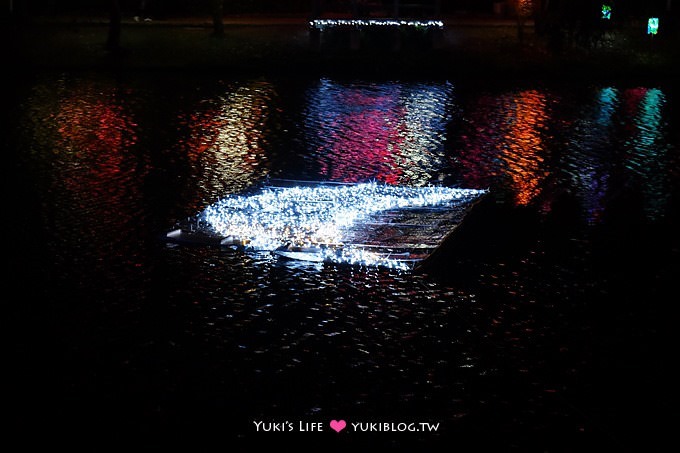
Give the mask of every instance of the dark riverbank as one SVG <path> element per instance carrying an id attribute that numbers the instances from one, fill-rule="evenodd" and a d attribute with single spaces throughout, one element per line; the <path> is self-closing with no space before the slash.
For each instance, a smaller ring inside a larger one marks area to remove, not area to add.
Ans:
<path id="1" fill-rule="evenodd" d="M 427 75 L 446 78 L 533 79 L 664 79 L 671 80 L 679 76 L 677 35 L 669 33 L 651 39 L 639 23 L 609 32 L 599 44 L 591 49 L 573 48 L 559 52 L 550 51 L 546 37 L 534 35 L 533 24 L 524 25 L 521 43 L 515 21 L 489 18 L 445 18 L 443 31 L 364 29 L 358 32 L 343 30 L 324 31 L 316 44 L 311 38 L 306 18 L 247 17 L 227 18 L 224 38 L 214 38 L 208 21 L 201 18 L 166 19 L 149 22 L 123 21 L 120 52 L 106 51 L 104 47 L 108 26 L 103 18 L 51 17 L 7 25 L 11 67 L 17 70 L 62 69 L 107 70 L 156 70 L 217 71 L 230 74 L 291 76 L 299 74 L 316 75 L 402 77 Z"/>

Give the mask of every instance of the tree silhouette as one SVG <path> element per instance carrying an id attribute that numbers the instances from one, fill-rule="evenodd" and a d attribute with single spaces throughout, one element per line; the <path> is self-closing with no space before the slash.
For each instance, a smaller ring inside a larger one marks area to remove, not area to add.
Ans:
<path id="1" fill-rule="evenodd" d="M 122 15 L 119 0 L 108 0 L 109 8 L 109 25 L 107 39 L 105 49 L 111 51 L 116 52 L 121 50 L 120 41 Z"/>
<path id="2" fill-rule="evenodd" d="M 566 49 L 577 47 L 588 49 L 595 47 L 599 44 L 604 32 L 604 24 L 601 18 L 601 3 L 588 0 L 539 0 L 536 15 L 536 33 L 547 38 L 549 47 L 552 51 L 559 52 Z"/>
<path id="3" fill-rule="evenodd" d="M 217 37 L 222 37 L 224 34 L 223 9 L 223 0 L 211 0 L 212 9 L 213 29 L 213 35 Z"/>

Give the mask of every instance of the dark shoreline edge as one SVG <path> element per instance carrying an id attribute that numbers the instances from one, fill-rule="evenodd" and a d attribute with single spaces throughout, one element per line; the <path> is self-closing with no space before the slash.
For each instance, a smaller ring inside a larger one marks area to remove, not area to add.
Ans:
<path id="1" fill-rule="evenodd" d="M 520 81 L 670 83 L 680 79 L 680 46 L 677 35 L 668 35 L 655 43 L 635 34 L 635 42 L 627 46 L 628 35 L 615 48 L 574 49 L 560 53 L 548 52 L 544 39 L 529 33 L 523 43 L 518 42 L 510 23 L 499 26 L 495 24 L 453 25 L 447 29 L 445 42 L 435 46 L 429 35 L 406 34 L 394 41 L 389 33 L 379 32 L 363 34 L 360 48 L 351 49 L 349 33 L 345 31 L 325 37 L 317 44 L 312 43 L 309 28 L 303 23 L 267 24 L 247 23 L 227 25 L 224 38 L 214 38 L 209 27 L 188 23 L 123 24 L 121 50 L 105 51 L 104 44 L 108 26 L 104 23 L 34 21 L 30 23 L 3 23 L 7 73 L 19 76 L 44 71 L 94 71 L 110 73 L 165 72 L 241 77 L 277 77 L 282 78 L 315 77 L 393 79 L 446 79 L 476 81 Z"/>

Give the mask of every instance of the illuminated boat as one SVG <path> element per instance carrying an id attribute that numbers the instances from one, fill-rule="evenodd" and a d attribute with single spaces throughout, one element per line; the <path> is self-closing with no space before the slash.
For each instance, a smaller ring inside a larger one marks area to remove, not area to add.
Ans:
<path id="1" fill-rule="evenodd" d="M 411 270 L 420 262 L 427 258 L 460 223 L 471 206 L 485 194 L 485 190 L 465 189 L 436 186 L 407 187 L 376 183 L 344 184 L 279 180 L 277 185 L 269 184 L 248 195 L 231 195 L 220 200 L 181 227 L 175 229 L 167 234 L 167 241 L 232 247 L 246 251 L 268 251 L 280 259 L 364 266 L 375 266 Z"/>

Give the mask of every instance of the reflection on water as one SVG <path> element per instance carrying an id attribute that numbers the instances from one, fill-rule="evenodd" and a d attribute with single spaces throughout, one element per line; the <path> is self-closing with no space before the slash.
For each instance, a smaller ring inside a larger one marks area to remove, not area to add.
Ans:
<path id="1" fill-rule="evenodd" d="M 519 92 L 517 96 L 506 109 L 507 114 L 504 123 L 508 128 L 504 135 L 505 142 L 500 145 L 502 149 L 500 157 L 503 162 L 506 173 L 511 179 L 517 205 L 527 205 L 538 195 L 541 183 L 548 174 L 543 156 L 546 152 L 541 135 L 549 116 L 546 110 L 546 100 L 543 94 L 535 90 Z"/>
<path id="2" fill-rule="evenodd" d="M 634 118 L 632 124 L 634 128 L 631 134 L 624 143 L 625 157 L 625 167 L 635 175 L 643 191 L 645 212 L 653 219 L 663 214 L 669 196 L 668 192 L 669 186 L 668 182 L 669 146 L 665 137 L 667 125 L 663 120 L 662 110 L 665 103 L 665 97 L 662 91 L 658 89 L 637 88 L 624 91 L 624 101 L 634 113 Z"/>
<path id="3" fill-rule="evenodd" d="M 450 156 L 453 168 L 466 185 L 477 187 L 501 187 L 513 197 L 517 205 L 527 205 L 534 202 L 547 203 L 557 193 L 566 191 L 577 194 L 588 222 L 598 224 L 605 209 L 606 197 L 616 197 L 622 187 L 611 187 L 610 179 L 613 171 L 617 173 L 618 184 L 634 184 L 642 189 L 645 213 L 651 219 L 663 217 L 668 201 L 673 164 L 678 161 L 669 137 L 669 126 L 664 114 L 665 94 L 659 89 L 635 88 L 622 91 L 614 87 L 594 89 L 575 106 L 570 98 L 562 93 L 559 97 L 549 90 L 529 90 L 480 96 L 461 107 L 464 116 L 459 138 L 461 151 Z M 544 185 L 549 182 L 558 185 L 544 192 Z M 628 170 L 629 174 L 618 174 L 621 167 Z M 559 173 L 567 174 L 567 180 L 562 180 Z"/>
<path id="4" fill-rule="evenodd" d="M 50 298 L 49 324 L 58 334 L 36 343 L 59 341 L 50 362 L 60 365 L 50 395 L 56 406 L 72 408 L 68 414 L 82 421 L 95 409 L 107 414 L 112 400 L 121 400 L 119 418 L 126 419 L 130 411 L 146 422 L 234 416 L 236 420 L 280 416 L 359 416 L 389 421 L 387 415 L 438 417 L 457 438 L 475 443 L 496 428 L 520 445 L 540 431 L 548 439 L 562 439 L 565 432 L 589 432 L 590 422 L 555 396 L 569 391 L 576 405 L 584 403 L 580 393 L 598 359 L 589 352 L 597 325 L 592 316 L 614 286 L 584 271 L 589 244 L 583 233 L 574 258 L 533 244 L 511 256 L 443 255 L 443 271 L 473 276 L 465 282 L 446 282 L 390 271 L 314 264 L 287 266 L 267 255 L 237 253 L 232 250 L 168 246 L 149 239 L 172 225 L 166 215 L 208 205 L 224 195 L 249 188 L 271 174 L 286 178 L 301 171 L 289 162 L 303 162 L 303 173 L 344 182 L 374 178 L 389 183 L 422 185 L 440 181 L 469 188 L 488 188 L 521 207 L 543 207 L 559 193 L 572 193 L 591 225 L 611 222 L 612 200 L 628 189 L 644 199 L 645 211 L 624 206 L 622 219 L 655 221 L 668 215 L 677 193 L 677 145 L 669 131 L 671 94 L 659 88 L 581 87 L 578 92 L 563 88 L 459 89 L 451 83 L 342 83 L 328 79 L 302 82 L 298 91 L 260 80 L 214 84 L 200 91 L 172 84 L 163 92 L 156 81 L 46 75 L 36 80 L 19 108 L 16 156 L 39 200 L 25 202 L 40 226 L 32 226 L 45 259 L 30 263 L 48 277 L 26 289 Z M 51 292 L 60 285 L 69 306 L 87 307 L 73 316 Z M 654 300 L 652 285 L 638 290 L 641 300 Z M 553 437 L 543 429 L 551 423 L 559 428 Z M 176 196 L 168 188 L 191 192 L 189 197 Z M 153 123 L 155 113 L 164 111 L 163 122 Z M 175 89 L 181 96 L 160 96 Z M 491 231 L 504 230 L 501 220 Z M 598 314 L 607 320 L 618 313 Z"/>
<path id="5" fill-rule="evenodd" d="M 614 133 L 614 115 L 619 103 L 619 92 L 614 88 L 609 87 L 600 89 L 593 102 L 585 104 L 571 127 L 572 131 L 569 143 L 569 152 L 563 154 L 562 166 L 568 175 L 576 193 L 582 198 L 587 222 L 591 224 L 596 224 L 601 220 L 604 208 L 604 198 L 607 192 L 612 154 L 609 144 Z"/>
<path id="6" fill-rule="evenodd" d="M 527 205 L 540 193 L 541 184 L 550 172 L 544 160 L 547 151 L 543 139 L 547 123 L 550 119 L 547 94 L 537 90 L 526 90 L 493 97 L 482 96 L 469 114 L 462 136 L 463 148 L 458 156 L 453 156 L 457 162 L 456 166 L 466 184 L 492 186 L 499 180 L 508 187 L 517 205 Z"/>
<path id="7" fill-rule="evenodd" d="M 25 106 L 28 115 L 25 133 L 30 140 L 31 163 L 42 176 L 36 179 L 43 201 L 43 213 L 46 231 L 54 237 L 49 246 L 55 248 L 55 257 L 67 264 L 74 265 L 76 273 L 91 266 L 103 271 L 115 265 L 131 266 L 138 252 L 129 239 L 134 237 L 140 223 L 139 214 L 143 208 L 142 187 L 148 168 L 144 158 L 134 152 L 139 129 L 129 107 L 127 90 L 108 80 L 92 80 L 61 78 L 35 87 Z M 122 230 L 132 235 L 126 239 L 119 236 Z M 66 264 L 64 270 L 72 269 Z"/>
<path id="8" fill-rule="evenodd" d="M 356 182 L 375 179 L 392 184 L 422 185 L 437 179 L 442 168 L 445 127 L 450 115 L 449 110 L 453 88 L 451 84 L 416 84 L 394 83 L 372 84 L 343 84 L 323 78 L 318 85 L 308 91 L 304 128 L 310 154 L 318 160 L 320 176 L 325 179 L 347 182 Z"/>
<path id="9" fill-rule="evenodd" d="M 196 199 L 198 204 L 212 201 L 225 194 L 242 191 L 259 181 L 267 175 L 267 123 L 270 113 L 276 108 L 275 103 L 276 93 L 272 84 L 264 82 L 255 82 L 232 87 L 228 93 L 211 99 L 202 100 L 193 111 L 180 114 L 180 123 L 186 124 L 188 131 L 188 137 L 179 139 L 178 152 L 185 153 L 187 157 Z"/>

